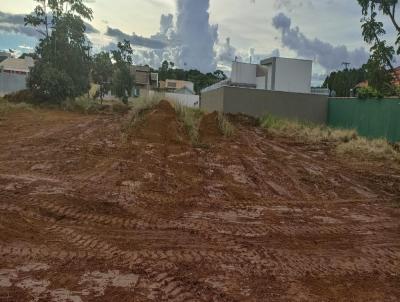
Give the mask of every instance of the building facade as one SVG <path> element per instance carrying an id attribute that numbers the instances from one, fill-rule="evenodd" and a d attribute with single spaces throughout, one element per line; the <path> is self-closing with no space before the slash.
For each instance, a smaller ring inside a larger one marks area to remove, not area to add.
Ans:
<path id="1" fill-rule="evenodd" d="M 26 83 L 30 70 L 34 65 L 34 60 L 28 56 L 23 59 L 12 58 L 8 58 L 1 62 L 0 63 L 0 96 L 16 92 L 23 90 L 27 88 L 27 83 Z"/>

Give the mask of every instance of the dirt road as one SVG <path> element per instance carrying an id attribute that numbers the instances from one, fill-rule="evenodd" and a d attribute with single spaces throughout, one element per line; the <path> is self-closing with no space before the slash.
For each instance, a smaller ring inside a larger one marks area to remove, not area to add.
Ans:
<path id="1" fill-rule="evenodd" d="M 387 164 L 369 164 L 340 160 L 333 154 L 329 145 L 297 143 L 284 138 L 269 136 L 243 118 L 235 120 L 236 132 L 234 138 L 203 137 L 209 144 L 200 148 L 192 148 L 185 132 L 168 106 L 159 106 L 129 135 L 120 135 L 124 118 L 112 116 L 89 116 L 53 111 L 15 113 L 0 123 L 0 301 L 219 301 L 400 301 L 400 171 Z"/>

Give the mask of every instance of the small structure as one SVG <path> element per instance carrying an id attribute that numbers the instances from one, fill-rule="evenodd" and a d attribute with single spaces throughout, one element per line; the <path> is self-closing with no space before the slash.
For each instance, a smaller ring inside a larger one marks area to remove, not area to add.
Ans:
<path id="1" fill-rule="evenodd" d="M 143 95 L 147 95 L 150 90 L 158 88 L 159 83 L 158 82 L 158 73 L 152 73 L 150 67 L 146 65 L 147 66 L 132 66 L 130 67 L 131 73 L 134 77 L 134 95 L 137 96 Z"/>
<path id="2" fill-rule="evenodd" d="M 0 63 L 0 96 L 5 96 L 3 95 L 13 93 L 27 88 L 26 81 L 31 68 L 33 68 L 34 64 L 34 61 L 31 57 L 27 56 L 23 59 L 19 59 L 10 57 L 1 62 Z"/>
<path id="3" fill-rule="evenodd" d="M 192 91 L 194 91 L 194 83 L 189 81 L 177 80 L 168 79 L 164 81 L 160 81 L 160 87 L 158 87 L 162 90 L 165 90 L 170 92 L 174 92 L 175 91 L 186 87 L 187 88 Z"/>
<path id="4" fill-rule="evenodd" d="M 5 59 L 10 58 L 12 57 L 10 53 L 6 52 L 0 52 L 0 62 L 4 61 Z"/>

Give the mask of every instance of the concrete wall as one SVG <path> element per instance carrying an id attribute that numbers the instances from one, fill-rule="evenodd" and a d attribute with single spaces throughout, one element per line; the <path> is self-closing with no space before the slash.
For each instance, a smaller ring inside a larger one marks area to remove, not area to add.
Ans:
<path id="1" fill-rule="evenodd" d="M 200 108 L 205 111 L 210 113 L 214 111 L 223 112 L 224 110 L 223 101 L 224 103 L 224 87 L 223 87 L 216 89 L 202 93 L 200 101 Z"/>
<path id="2" fill-rule="evenodd" d="M 165 93 L 165 98 L 168 100 L 182 104 L 182 105 L 194 108 L 198 108 L 200 107 L 199 100 L 199 96 L 197 95 L 184 94 L 172 93 Z"/>
<path id="3" fill-rule="evenodd" d="M 244 63 L 238 62 L 233 62 L 232 64 L 232 68 L 231 77 L 232 83 L 250 85 L 256 85 L 257 65 L 255 64 Z"/>
<path id="4" fill-rule="evenodd" d="M 24 75 L 12 73 L 0 72 L 0 96 L 4 96 L 4 95 L 23 90 L 27 88 L 26 83 L 26 81 L 27 75 Z"/>
<path id="5" fill-rule="evenodd" d="M 201 105 L 201 109 L 209 112 L 215 110 L 233 114 L 240 113 L 256 117 L 260 117 L 268 113 L 276 116 L 301 120 L 321 124 L 326 124 L 328 111 L 328 98 L 325 96 L 308 94 L 272 91 L 233 87 L 229 87 L 225 86 L 216 90 L 202 94 Z"/>
<path id="6" fill-rule="evenodd" d="M 289 92 L 308 93 L 312 92 L 311 91 L 312 62 L 307 60 L 288 59 L 282 58 L 276 58 L 275 82 L 275 86 L 273 90 Z"/>

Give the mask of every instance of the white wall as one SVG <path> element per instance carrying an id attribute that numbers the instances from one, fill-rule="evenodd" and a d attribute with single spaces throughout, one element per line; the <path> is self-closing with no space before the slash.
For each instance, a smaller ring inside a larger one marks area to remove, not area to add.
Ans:
<path id="1" fill-rule="evenodd" d="M 278 91 L 294 92 L 301 93 L 310 93 L 311 91 L 312 62 L 307 60 L 288 59 L 284 58 L 277 58 L 276 64 L 275 83 L 275 90 Z"/>
<path id="2" fill-rule="evenodd" d="M 173 93 L 165 93 L 165 98 L 170 101 L 176 102 L 188 107 L 197 108 L 201 107 L 200 106 L 200 102 L 199 101 L 200 99 L 198 95 L 179 94 Z"/>
<path id="3" fill-rule="evenodd" d="M 259 89 L 267 89 L 266 84 L 266 80 L 267 80 L 265 76 L 261 77 L 257 77 L 256 80 L 256 86 L 257 84 L 256 88 Z"/>
<path id="4" fill-rule="evenodd" d="M 23 90 L 27 88 L 26 81 L 27 75 L 15 74 L 8 73 L 4 72 L 0 72 L 0 96 L 4 96 L 4 95 Z"/>
<path id="5" fill-rule="evenodd" d="M 252 64 L 237 62 L 233 62 L 232 65 L 232 70 L 231 77 L 232 83 L 237 84 L 256 85 L 257 83 L 256 76 L 257 70 L 257 66 L 256 64 Z"/>

